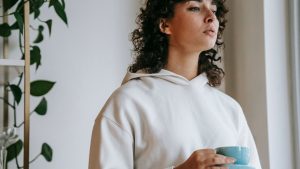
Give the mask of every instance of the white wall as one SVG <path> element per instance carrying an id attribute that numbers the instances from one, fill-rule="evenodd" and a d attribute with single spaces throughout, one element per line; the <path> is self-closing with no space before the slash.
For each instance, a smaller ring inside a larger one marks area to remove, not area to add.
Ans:
<path id="1" fill-rule="evenodd" d="M 135 26 L 135 19 L 138 8 L 138 4 L 136 0 L 119 1 L 115 0 L 106 1 L 102 0 L 86 0 L 84 1 L 66 1 L 66 11 L 68 15 L 69 23 L 68 28 L 51 12 L 45 9 L 46 14 L 41 17 L 46 19 L 49 17 L 54 18 L 52 35 L 50 39 L 46 38 L 41 46 L 43 54 L 42 66 L 36 74 L 32 75 L 32 79 L 47 79 L 52 81 L 56 81 L 55 87 L 45 96 L 48 100 L 48 114 L 43 117 L 33 114 L 31 117 L 31 136 L 30 149 L 31 159 L 40 152 L 41 146 L 44 141 L 53 147 L 53 161 L 49 163 L 42 157 L 30 165 L 30 169 L 82 169 L 87 168 L 88 162 L 90 141 L 93 122 L 100 109 L 113 90 L 119 86 L 128 66 L 131 61 L 131 43 L 129 40 L 129 34 Z M 33 109 L 39 99 L 33 99 L 32 107 Z"/>
<path id="2" fill-rule="evenodd" d="M 262 1 L 258 0 L 232 0 L 228 2 L 231 13 L 229 17 L 229 29 L 227 29 L 225 40 L 227 45 L 225 49 L 225 70 L 227 71 L 226 84 L 226 91 L 240 102 L 242 106 L 256 141 L 262 164 L 262 169 L 280 169 L 284 168 L 295 169 L 294 162 L 292 118 L 290 85 L 289 60 L 289 30 L 288 1 L 276 0 L 266 0 Z"/>

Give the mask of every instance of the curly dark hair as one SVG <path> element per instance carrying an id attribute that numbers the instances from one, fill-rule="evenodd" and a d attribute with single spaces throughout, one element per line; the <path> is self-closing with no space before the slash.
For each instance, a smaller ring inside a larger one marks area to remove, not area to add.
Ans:
<path id="1" fill-rule="evenodd" d="M 174 9 L 176 4 L 190 0 L 147 0 L 145 8 L 141 8 L 140 11 L 141 12 L 138 16 L 136 22 L 138 24 L 138 28 L 137 28 L 132 32 L 131 37 L 134 47 L 133 51 L 135 55 L 135 60 L 133 64 L 129 66 L 129 71 L 134 73 L 138 71 L 138 70 L 142 70 L 148 73 L 156 73 L 165 67 L 167 63 L 168 47 L 168 39 L 167 35 L 161 32 L 159 26 L 161 18 L 171 19 L 174 15 Z M 207 75 L 209 82 L 208 82 L 210 86 L 219 86 L 223 77 L 224 77 L 225 73 L 222 68 L 220 68 L 214 63 L 217 61 L 221 61 L 221 56 L 217 57 L 218 49 L 222 47 L 223 44 L 222 37 L 226 22 L 225 15 L 228 11 L 224 4 L 226 0 L 213 0 L 213 2 L 217 7 L 216 16 L 219 22 L 219 30 L 217 36 L 216 47 L 200 53 L 199 58 L 198 65 L 198 74 L 205 72 Z"/>

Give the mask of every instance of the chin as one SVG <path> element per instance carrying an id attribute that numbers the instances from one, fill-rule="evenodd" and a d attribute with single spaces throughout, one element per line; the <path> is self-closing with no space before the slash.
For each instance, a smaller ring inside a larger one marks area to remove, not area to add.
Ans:
<path id="1" fill-rule="evenodd" d="M 211 41 L 206 41 L 206 42 L 201 44 L 201 46 L 199 43 L 199 45 L 200 48 L 198 48 L 202 50 L 200 51 L 204 51 L 209 50 L 215 47 L 216 43 L 216 41 L 209 40 Z"/>
<path id="2" fill-rule="evenodd" d="M 203 51 L 205 51 L 209 50 L 215 47 L 215 43 L 213 44 L 208 45 L 201 49 L 203 49 Z"/>

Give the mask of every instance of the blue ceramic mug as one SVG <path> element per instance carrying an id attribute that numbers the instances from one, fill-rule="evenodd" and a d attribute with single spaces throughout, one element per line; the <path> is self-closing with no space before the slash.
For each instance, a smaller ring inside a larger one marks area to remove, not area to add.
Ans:
<path id="1" fill-rule="evenodd" d="M 246 165 L 233 164 L 229 164 L 227 165 L 223 165 L 229 168 L 227 169 L 256 169 L 254 167 Z"/>
<path id="2" fill-rule="evenodd" d="M 235 162 L 234 164 L 244 165 L 248 165 L 250 158 L 250 149 L 248 147 L 238 146 L 229 146 L 227 147 L 220 147 L 216 148 L 216 153 L 219 154 L 226 156 L 231 157 L 237 160 Z"/>

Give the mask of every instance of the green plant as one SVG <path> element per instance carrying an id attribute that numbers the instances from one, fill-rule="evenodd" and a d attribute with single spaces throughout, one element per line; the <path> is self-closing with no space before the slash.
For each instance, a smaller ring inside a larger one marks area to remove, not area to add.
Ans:
<path id="1" fill-rule="evenodd" d="M 41 18 L 42 7 L 48 6 L 49 9 L 54 9 L 56 13 L 67 26 L 68 23 L 67 16 L 65 12 L 65 0 L 28 0 L 24 2 L 24 0 L 3 0 L 3 4 L 1 7 L 6 14 L 0 17 L 12 17 L 14 21 L 12 24 L 6 23 L 0 24 L 0 36 L 2 37 L 9 38 L 14 31 L 19 35 L 19 40 L 18 38 L 20 52 L 21 54 L 20 58 L 24 60 L 24 49 L 22 40 L 23 34 L 23 20 L 24 16 L 23 11 L 24 3 L 30 2 L 30 16 L 32 16 L 30 28 L 36 32 L 36 38 L 32 41 L 31 45 L 30 54 L 31 55 L 30 64 L 35 67 L 36 72 L 41 65 L 42 61 L 42 52 L 39 47 L 39 45 L 44 39 L 44 28 L 47 27 L 48 28 L 49 36 L 51 36 L 52 23 L 52 19 L 45 20 Z M 31 82 L 31 88 L 30 92 L 31 96 L 36 97 L 40 97 L 41 99 L 38 105 L 32 110 L 31 114 L 36 113 L 42 116 L 46 115 L 47 111 L 47 106 L 48 104 L 45 95 L 52 89 L 56 82 L 45 80 L 36 80 Z M 18 118 L 17 108 L 22 99 L 23 91 L 21 85 L 23 78 L 23 73 L 19 76 L 18 83 L 9 83 L 5 85 L 5 90 L 11 93 L 13 97 L 13 102 L 3 97 L 0 97 L 12 110 L 14 118 L 14 127 L 21 128 L 24 123 L 17 124 L 17 116 Z M 23 142 L 20 138 L 16 143 L 8 147 L 7 162 L 11 161 L 15 159 L 16 165 L 18 169 L 22 168 L 19 163 L 17 158 L 23 148 Z M 41 147 L 41 152 L 32 159 L 30 163 L 36 160 L 39 156 L 43 156 L 49 163 L 52 159 L 53 151 L 50 145 L 44 142 Z M 35 28 L 34 25 L 39 25 Z"/>

